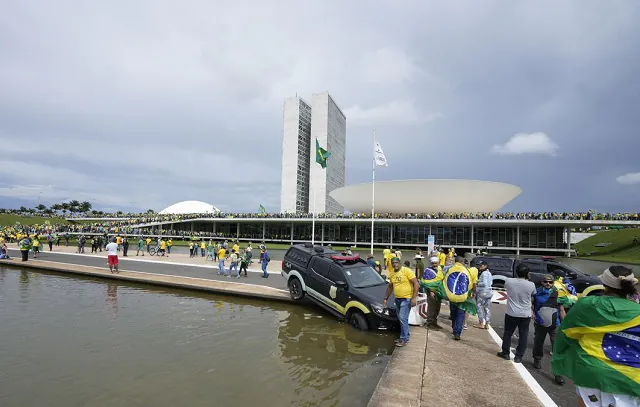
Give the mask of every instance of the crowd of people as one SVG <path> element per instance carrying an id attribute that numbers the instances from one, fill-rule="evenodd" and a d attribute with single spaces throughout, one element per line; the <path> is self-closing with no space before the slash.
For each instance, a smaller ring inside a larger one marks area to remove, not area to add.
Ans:
<path id="1" fill-rule="evenodd" d="M 502 345 L 496 356 L 511 361 L 511 343 L 514 332 L 518 330 L 518 341 L 513 362 L 522 363 L 527 351 L 530 326 L 533 321 L 534 335 L 532 354 L 534 369 L 541 369 L 546 337 L 552 343 L 551 362 L 555 383 L 562 386 L 568 376 L 576 386 L 579 406 L 640 406 L 640 284 L 630 268 L 622 266 L 610 266 L 599 277 L 604 289 L 604 295 L 579 297 L 570 283 L 559 277 L 544 275 L 538 288 L 530 279 L 531 271 L 526 263 L 520 263 L 516 269 L 516 277 L 507 279 L 505 286 L 507 297 Z M 468 262 L 464 257 L 456 255 L 454 248 L 445 254 L 441 248 L 429 254 L 428 266 L 424 267 L 422 251 L 417 249 L 412 270 L 410 261 L 402 262 L 402 252 L 392 252 L 388 247 L 384 252 L 384 263 L 389 275 L 389 285 L 383 300 L 385 308 L 391 293 L 395 295 L 395 305 L 401 328 L 400 337 L 395 341 L 398 347 L 406 346 L 410 338 L 408 322 L 410 309 L 416 305 L 419 292 L 427 293 L 427 329 L 442 330 L 437 321 L 442 301 L 449 301 L 453 340 L 460 340 L 469 314 L 477 314 L 479 322 L 474 328 L 489 329 L 491 321 L 492 276 L 486 262 L 482 260 Z M 370 265 L 377 266 L 373 256 L 369 256 Z"/>
<path id="2" fill-rule="evenodd" d="M 618 220 L 622 221 L 633 220 L 640 221 L 640 213 L 602 213 L 592 210 L 583 212 L 515 212 L 493 213 L 448 213 L 444 212 L 434 213 L 407 213 L 403 214 L 391 213 L 376 213 L 375 217 L 381 219 L 498 219 L 513 220 L 517 219 L 524 220 Z M 101 215 L 100 219 L 117 218 L 128 218 L 117 223 L 121 225 L 127 224 L 131 225 L 180 221 L 196 219 L 261 219 L 265 218 L 276 219 L 313 218 L 313 213 L 246 213 L 211 212 L 207 213 L 175 214 L 142 213 L 112 214 Z M 314 216 L 318 219 L 353 219 L 370 218 L 372 213 L 321 213 Z M 80 217 L 75 217 L 75 219 L 91 218 L 91 215 Z"/>
<path id="3" fill-rule="evenodd" d="M 545 355 L 543 349 L 547 336 L 552 344 L 551 362 L 556 384 L 563 385 L 566 377 L 570 377 L 577 387 L 579 405 L 591 406 L 594 399 L 614 405 L 638 405 L 640 398 L 637 371 L 640 361 L 640 286 L 631 269 L 621 266 L 608 267 L 599 277 L 605 289 L 604 295 L 579 298 L 571 284 L 551 275 L 544 275 L 538 288 L 529 279 L 531 271 L 526 264 L 518 264 L 515 278 L 506 279 L 505 288 L 507 297 L 502 345 L 496 356 L 511 361 L 511 342 L 513 334 L 518 330 L 518 340 L 513 361 L 521 364 L 527 353 L 530 327 L 533 321 L 534 336 L 532 354 L 533 368 L 540 369 Z M 427 254 L 417 247 L 413 260 L 402 260 L 403 252 L 386 247 L 383 252 L 383 263 L 376 261 L 372 253 L 368 258 L 369 264 L 382 274 L 383 268 L 387 270 L 389 284 L 383 300 L 385 308 L 392 292 L 395 298 L 395 308 L 400 324 L 400 335 L 396 342 L 397 347 L 405 347 L 410 339 L 408 319 L 411 308 L 415 306 L 420 292 L 427 295 L 426 329 L 443 330 L 438 320 L 443 301 L 448 301 L 453 340 L 461 340 L 470 315 L 478 315 L 478 322 L 472 328 L 491 329 L 492 273 L 485 261 L 458 256 L 453 247 L 446 251 L 439 247 Z M 35 259 L 46 242 L 50 250 L 62 240 L 68 245 L 69 233 L 87 233 L 94 230 L 103 232 L 96 236 L 79 235 L 77 253 L 84 253 L 84 245 L 90 241 L 92 252 L 106 250 L 109 269 L 118 274 L 118 255 L 128 256 L 129 242 L 122 229 L 110 229 L 101 224 L 85 225 L 46 225 L 2 227 L 0 241 L 0 258 L 8 258 L 7 242 L 17 242 L 24 262 L 32 251 Z M 219 240 L 200 238 L 189 242 L 190 257 L 200 257 L 218 264 L 218 275 L 240 279 L 254 261 L 251 241 L 243 250 L 237 240 Z M 170 256 L 173 243 L 171 238 L 161 236 L 156 239 L 139 235 L 131 238 L 137 240 L 137 255 L 150 253 L 153 245 L 160 256 Z M 270 277 L 267 269 L 270 259 L 266 246 L 261 243 L 259 260 L 264 278 Z M 352 254 L 348 247 L 344 255 Z M 116 232 L 112 238 L 107 232 Z"/>

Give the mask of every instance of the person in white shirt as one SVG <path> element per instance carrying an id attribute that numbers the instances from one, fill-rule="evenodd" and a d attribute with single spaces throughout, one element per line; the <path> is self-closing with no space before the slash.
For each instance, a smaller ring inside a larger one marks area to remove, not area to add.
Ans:
<path id="1" fill-rule="evenodd" d="M 119 274 L 118 267 L 118 246 L 113 237 L 110 243 L 106 245 L 106 249 L 108 256 L 108 263 L 111 273 Z"/>

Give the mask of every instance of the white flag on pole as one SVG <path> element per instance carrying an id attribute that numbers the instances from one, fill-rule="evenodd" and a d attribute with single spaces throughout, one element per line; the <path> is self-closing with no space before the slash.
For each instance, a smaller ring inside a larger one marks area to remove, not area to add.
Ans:
<path id="1" fill-rule="evenodd" d="M 374 155 L 374 159 L 376 166 L 388 167 L 388 165 L 387 160 L 379 143 L 380 142 L 375 142 Z"/>

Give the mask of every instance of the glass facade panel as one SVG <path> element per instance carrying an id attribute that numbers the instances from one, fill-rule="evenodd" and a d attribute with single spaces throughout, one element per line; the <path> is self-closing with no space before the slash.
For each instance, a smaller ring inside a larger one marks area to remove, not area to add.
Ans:
<path id="1" fill-rule="evenodd" d="M 325 223 L 324 226 L 324 240 L 329 242 L 334 241 L 339 241 L 340 235 L 340 225 L 336 224 L 329 223 Z"/>
<path id="2" fill-rule="evenodd" d="M 258 224 L 240 224 L 240 234 L 239 238 L 247 239 L 262 240 L 262 223 Z"/>
<path id="3" fill-rule="evenodd" d="M 298 240 L 311 241 L 312 224 L 294 224 L 294 232 L 293 237 L 294 235 L 294 240 Z M 316 236 L 321 232 L 320 228 L 320 224 L 316 221 Z"/>
<path id="4" fill-rule="evenodd" d="M 353 225 L 341 225 L 340 228 L 340 232 L 339 239 L 336 240 L 339 241 L 347 243 L 350 243 L 355 241 L 355 226 Z"/>
<path id="5" fill-rule="evenodd" d="M 233 223 L 223 222 L 225 223 L 217 223 L 216 226 L 216 233 L 218 236 L 227 237 L 231 236 L 232 234 L 235 235 L 237 231 L 237 224 Z M 211 224 L 207 224 L 209 225 L 209 231 L 210 231 L 214 230 Z"/>
<path id="6" fill-rule="evenodd" d="M 435 235 L 437 245 L 445 247 L 471 247 L 471 226 L 452 226 L 428 224 L 394 225 L 375 223 L 374 244 L 378 246 L 390 245 L 426 248 L 428 235 L 430 231 Z M 316 220 L 315 237 L 316 242 L 335 242 L 342 245 L 352 245 L 356 240 L 356 228 L 358 246 L 365 247 L 370 244 L 371 234 L 371 223 L 360 224 L 337 222 Z M 212 221 L 199 221 L 193 223 L 193 232 L 202 236 L 212 236 L 215 222 L 215 237 L 230 239 L 235 238 L 239 226 L 239 238 L 256 241 L 262 240 L 263 220 L 247 223 L 231 222 L 224 219 Z M 520 248 L 527 249 L 565 250 L 564 227 L 527 227 L 520 227 Z M 473 248 L 486 248 L 490 240 L 494 248 L 515 248 L 517 244 L 516 227 L 493 227 L 474 227 Z M 288 242 L 292 240 L 291 234 L 292 222 L 267 222 L 265 224 L 265 240 Z M 311 241 L 312 224 L 310 219 L 308 222 L 293 222 L 293 241 Z M 191 223 L 174 223 L 173 228 L 175 234 L 189 236 L 191 230 Z M 162 227 L 168 234 L 171 226 L 167 224 Z M 322 229 L 324 223 L 324 236 Z"/>
<path id="7" fill-rule="evenodd" d="M 267 223 L 265 233 L 265 239 L 276 240 L 280 240 L 291 241 L 291 224 L 285 224 L 287 223 L 279 224 L 271 224 Z"/>
<path id="8" fill-rule="evenodd" d="M 563 241 L 564 232 L 564 228 L 560 227 L 542 227 L 538 228 L 532 227 L 520 227 L 520 246 L 523 248 L 557 249 L 564 249 L 565 245 Z"/>
<path id="9" fill-rule="evenodd" d="M 500 228 L 478 227 L 474 227 L 474 247 L 488 247 L 488 241 L 492 242 L 493 247 L 515 247 L 515 229 L 511 228 Z"/>

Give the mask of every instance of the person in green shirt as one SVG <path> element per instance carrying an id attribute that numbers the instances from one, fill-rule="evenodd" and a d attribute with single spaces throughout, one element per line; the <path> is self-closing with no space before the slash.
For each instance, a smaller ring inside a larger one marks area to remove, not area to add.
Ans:
<path id="1" fill-rule="evenodd" d="M 138 247 L 136 255 L 137 257 L 141 251 L 142 252 L 142 256 L 144 256 L 144 251 L 145 241 L 140 236 L 138 243 Z"/>

